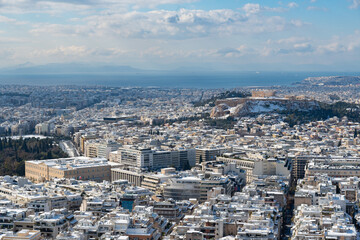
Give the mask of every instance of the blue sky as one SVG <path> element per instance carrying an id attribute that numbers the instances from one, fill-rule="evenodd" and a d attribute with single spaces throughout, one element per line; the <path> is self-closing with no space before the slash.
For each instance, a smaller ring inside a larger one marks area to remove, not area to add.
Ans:
<path id="1" fill-rule="evenodd" d="M 68 0 L 49 1 L 45 0 L 0 0 L 0 67 L 16 66 L 21 64 L 38 65 L 53 63 L 94 63 L 114 65 L 127 65 L 139 68 L 166 70 L 179 68 L 188 69 L 246 70 L 273 70 L 277 71 L 300 70 L 315 70 L 360 71 L 360 0 L 340 0 L 264 1 L 224 0 Z"/>

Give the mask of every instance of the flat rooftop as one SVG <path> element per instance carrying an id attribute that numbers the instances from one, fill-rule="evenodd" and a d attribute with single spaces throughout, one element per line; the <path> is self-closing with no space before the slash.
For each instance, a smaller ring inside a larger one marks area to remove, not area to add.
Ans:
<path id="1" fill-rule="evenodd" d="M 100 158 L 78 157 L 73 157 L 71 158 L 61 158 L 57 159 L 39 160 L 35 160 L 27 161 L 27 162 L 40 165 L 40 164 L 44 164 L 52 168 L 55 168 L 61 170 L 68 170 L 93 167 L 107 166 L 111 166 L 111 164 L 109 164 L 108 160 L 104 158 Z"/>

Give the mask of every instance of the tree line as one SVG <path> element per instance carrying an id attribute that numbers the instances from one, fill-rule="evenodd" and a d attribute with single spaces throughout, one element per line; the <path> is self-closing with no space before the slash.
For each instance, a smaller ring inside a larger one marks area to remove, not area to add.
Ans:
<path id="1" fill-rule="evenodd" d="M 204 106 L 207 104 L 209 104 L 209 106 L 214 107 L 215 105 L 216 100 L 220 99 L 235 98 L 245 98 L 251 96 L 251 93 L 247 91 L 227 91 L 212 97 L 208 99 L 202 100 L 202 99 L 196 102 L 193 102 L 194 107 L 197 107 Z"/>
<path id="2" fill-rule="evenodd" d="M 351 121 L 360 122 L 360 110 L 359 105 L 353 103 L 341 102 L 342 101 L 330 104 L 319 102 L 320 108 L 315 110 L 305 111 L 286 111 L 280 112 L 286 115 L 285 121 L 291 126 L 306 123 L 312 121 L 326 120 L 327 119 L 335 116 L 339 118 L 346 117 Z"/>
<path id="3" fill-rule="evenodd" d="M 22 139 L 24 138 L 16 139 L 8 138 L 0 138 L 0 175 L 14 175 L 25 176 L 25 160 L 38 160 L 58 158 L 67 157 L 67 154 L 63 152 L 59 146 L 55 144 L 53 139 L 47 138 L 43 139 L 31 138 Z"/>

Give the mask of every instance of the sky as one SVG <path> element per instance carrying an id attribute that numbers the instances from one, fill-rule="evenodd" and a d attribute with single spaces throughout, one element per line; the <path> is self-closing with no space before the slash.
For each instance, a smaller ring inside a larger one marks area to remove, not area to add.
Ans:
<path id="1" fill-rule="evenodd" d="M 278 71 L 324 71 L 360 71 L 360 0 L 304 0 L 300 1 L 244 0 L 52 0 L 0 0 L 0 67 L 43 65 L 51 63 L 76 63 L 131 66 L 136 68 L 160 70 L 182 69 L 186 70 L 213 69 L 221 71 L 271 70 Z"/>

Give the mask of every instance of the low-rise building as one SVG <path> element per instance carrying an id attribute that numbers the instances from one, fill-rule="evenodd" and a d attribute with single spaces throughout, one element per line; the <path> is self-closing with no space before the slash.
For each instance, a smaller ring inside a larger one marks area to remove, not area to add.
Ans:
<path id="1" fill-rule="evenodd" d="M 110 181 L 111 177 L 111 168 L 117 164 L 109 162 L 106 159 L 102 158 L 74 157 L 75 158 L 66 158 L 46 160 L 34 160 L 25 162 L 25 176 L 31 180 L 38 182 L 47 181 L 51 180 L 55 178 L 71 178 L 85 180 L 101 181 L 105 180 Z"/>

